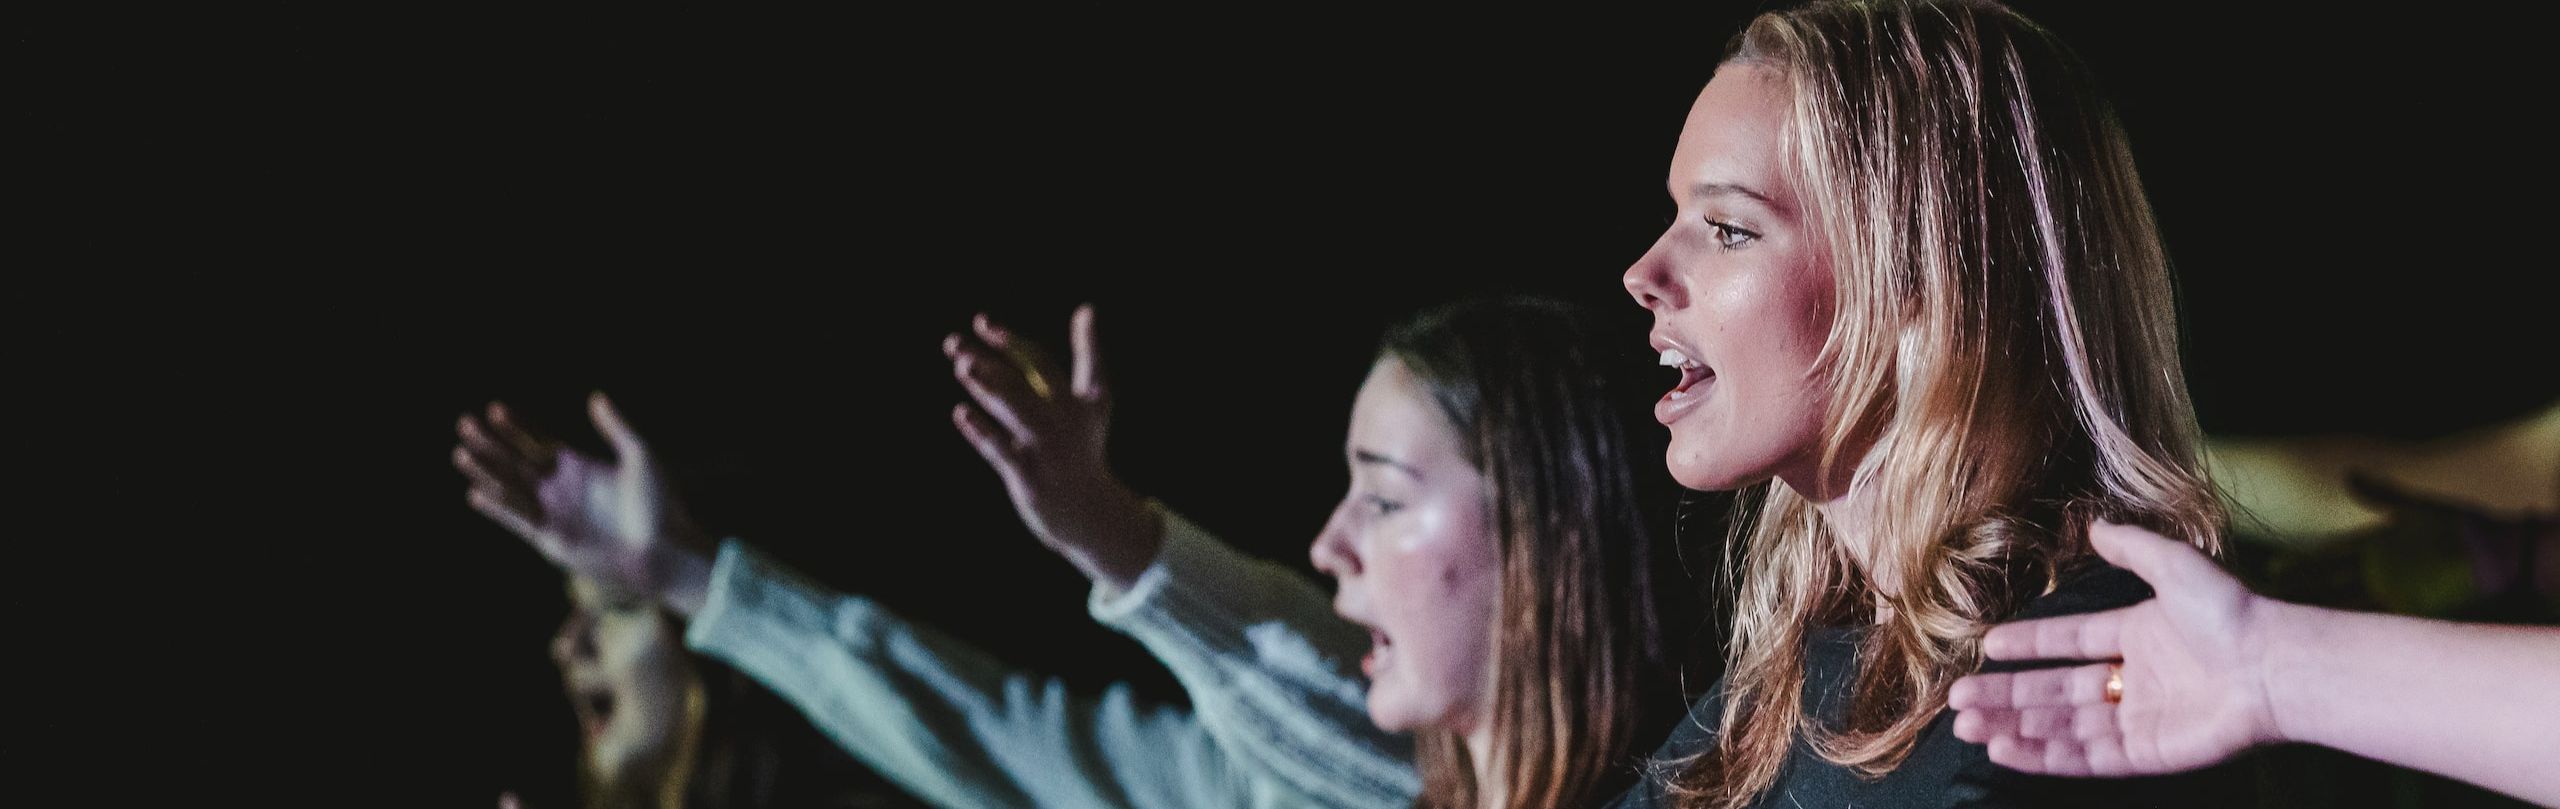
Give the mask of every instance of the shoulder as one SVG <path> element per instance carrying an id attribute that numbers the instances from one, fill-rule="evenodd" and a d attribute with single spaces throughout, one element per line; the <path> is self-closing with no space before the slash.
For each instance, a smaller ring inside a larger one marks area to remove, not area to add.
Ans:
<path id="1" fill-rule="evenodd" d="M 2096 612 L 2130 606 L 2154 596 L 2153 589 L 2133 572 L 2094 560 L 2089 564 L 2068 570 L 2059 577 L 2053 590 L 2033 599 L 2005 621 L 2047 618 Z M 1984 661 L 1981 666 L 1981 671 L 1992 672 L 2015 671 L 2069 664 L 2064 661 Z"/>
<path id="2" fill-rule="evenodd" d="M 1716 744 L 1716 735 L 1722 719 L 1724 682 L 1720 679 L 1708 693 L 1694 702 L 1685 718 L 1675 726 L 1653 755 L 1639 763 L 1637 782 L 1615 800 L 1605 805 L 1610 809 L 1651 809 L 1675 805 L 1668 786 L 1699 757 L 1712 751 Z"/>
<path id="3" fill-rule="evenodd" d="M 2092 558 L 2089 563 L 2067 570 L 2059 576 L 2053 590 L 2031 600 L 2009 620 L 2019 620 L 2060 616 L 2102 611 L 2131 605 L 2153 597 L 2154 590 L 2134 573 Z"/>

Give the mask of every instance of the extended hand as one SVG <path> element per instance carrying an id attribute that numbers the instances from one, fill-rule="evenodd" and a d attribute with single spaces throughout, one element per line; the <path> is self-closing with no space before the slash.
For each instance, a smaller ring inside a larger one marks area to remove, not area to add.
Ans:
<path id="1" fill-rule="evenodd" d="M 563 571 L 660 597 L 694 583 L 680 580 L 680 571 L 698 562 L 707 542 L 669 489 L 646 444 L 630 429 L 603 393 L 591 395 L 588 410 L 599 432 L 613 448 L 613 459 L 600 458 L 562 445 L 527 428 L 503 404 L 489 404 L 485 422 L 466 413 L 456 425 L 460 443 L 453 451 L 452 464 L 469 479 L 468 504 L 521 538 Z"/>
<path id="2" fill-rule="evenodd" d="M 998 474 L 1025 525 L 1039 539 L 1097 581 L 1125 589 L 1152 562 L 1161 543 L 1161 517 L 1112 475 L 1105 457 L 1111 404 L 1094 341 L 1094 314 L 1090 306 L 1079 307 L 1071 320 L 1072 376 L 1062 376 L 1037 348 L 982 316 L 973 319 L 973 335 L 951 334 L 942 345 L 956 376 L 973 401 L 955 406 L 953 420 L 967 441 Z"/>
<path id="3" fill-rule="evenodd" d="M 1989 745 L 1990 758 L 2001 765 L 2032 773 L 2110 777 L 2183 771 L 2216 763 L 2250 746 L 2279 738 L 2265 683 L 2263 657 L 2266 613 L 2286 605 L 2252 594 L 2192 546 L 2135 527 L 2101 523 L 2090 528 L 2091 541 L 2104 558 L 2141 576 L 2155 588 L 2158 597 L 2131 606 L 2099 613 L 2016 622 L 1995 627 L 1982 639 L 1984 656 L 1998 660 L 2065 659 L 2122 661 L 2035 671 L 1970 675 L 1953 684 L 1948 701 L 1959 713 L 1955 730 L 1960 739 Z M 2107 681 L 2120 664 L 2120 703 L 2106 699 Z"/>

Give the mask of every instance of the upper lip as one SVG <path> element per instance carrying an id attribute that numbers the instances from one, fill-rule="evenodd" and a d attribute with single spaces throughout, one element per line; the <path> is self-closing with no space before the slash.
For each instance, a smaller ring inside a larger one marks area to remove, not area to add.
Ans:
<path id="1" fill-rule="evenodd" d="M 1337 601 L 1334 610 L 1338 616 L 1375 634 L 1382 633 L 1377 626 L 1371 622 L 1345 608 Z"/>
<path id="2" fill-rule="evenodd" d="M 1654 353 L 1664 353 L 1664 351 L 1674 351 L 1675 347 L 1679 353 L 1685 353 L 1692 358 L 1697 358 L 1697 351 L 1690 351 L 1690 346 L 1682 346 L 1678 338 L 1674 338 L 1668 333 L 1661 333 L 1661 330 L 1654 330 L 1654 335 L 1650 335 L 1654 340 Z"/>
<path id="3" fill-rule="evenodd" d="M 1656 354 L 1669 350 L 1675 350 L 1688 359 L 1691 364 L 1703 367 L 1704 365 L 1697 352 L 1664 331 L 1656 330 L 1650 334 L 1650 345 Z"/>

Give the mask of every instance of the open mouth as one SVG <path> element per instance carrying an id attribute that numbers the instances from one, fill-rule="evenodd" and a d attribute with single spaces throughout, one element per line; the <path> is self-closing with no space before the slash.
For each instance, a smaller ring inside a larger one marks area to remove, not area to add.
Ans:
<path id="1" fill-rule="evenodd" d="M 1677 369 L 1681 375 L 1678 382 L 1669 395 L 1674 399 L 1684 397 L 1693 386 L 1713 379 L 1715 375 L 1712 369 L 1688 356 L 1678 348 L 1665 348 L 1661 354 L 1659 364 L 1663 366 Z"/>
<path id="2" fill-rule="evenodd" d="M 591 738 L 600 734 L 610 723 L 617 701 L 610 690 L 581 690 L 573 699 L 581 724 L 582 731 Z"/>
<path id="3" fill-rule="evenodd" d="M 1392 663 L 1392 642 L 1382 630 L 1370 629 L 1372 644 L 1371 650 L 1361 659 L 1361 668 L 1364 676 L 1374 680 L 1383 672 L 1389 669 Z"/>

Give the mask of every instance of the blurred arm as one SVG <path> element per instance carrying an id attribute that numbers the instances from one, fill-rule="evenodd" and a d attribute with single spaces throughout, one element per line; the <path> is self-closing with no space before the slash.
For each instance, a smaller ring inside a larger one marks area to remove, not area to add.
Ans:
<path id="1" fill-rule="evenodd" d="M 1193 807 L 1305 805 L 1300 795 L 1240 773 L 1195 716 L 1175 709 L 1140 706 L 1126 687 L 1114 686 L 1097 699 L 1072 696 L 1061 682 L 1010 669 L 982 652 L 931 629 L 907 623 L 868 599 L 824 591 L 733 539 L 720 547 L 704 600 L 687 633 L 687 646 L 730 663 L 781 695 L 850 753 L 918 796 L 945 807 Z"/>
<path id="2" fill-rule="evenodd" d="M 1098 582 L 1089 603 L 1094 618 L 1137 639 L 1169 667 L 1186 688 L 1204 727 L 1229 751 L 1238 766 L 1290 785 L 1329 806 L 1408 807 L 1420 792 L 1409 736 L 1379 730 L 1366 715 L 1365 683 L 1355 668 L 1369 641 L 1363 631 L 1332 613 L 1329 598 L 1306 579 L 1283 566 L 1242 555 L 1179 516 L 1165 511 L 1163 543 L 1154 560 L 1125 591 Z"/>

